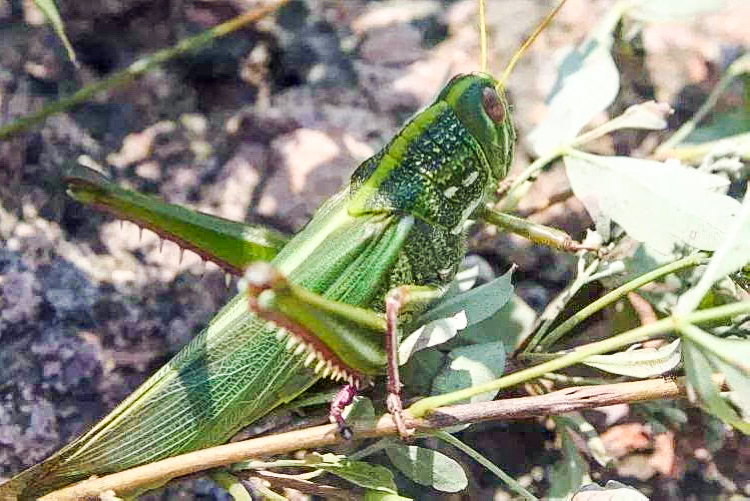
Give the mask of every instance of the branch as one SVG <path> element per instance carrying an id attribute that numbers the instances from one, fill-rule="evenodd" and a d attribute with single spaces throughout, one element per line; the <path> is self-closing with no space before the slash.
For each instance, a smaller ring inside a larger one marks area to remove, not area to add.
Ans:
<path id="1" fill-rule="evenodd" d="M 160 484 L 177 477 L 231 464 L 251 458 L 339 444 L 346 442 L 337 434 L 337 425 L 323 425 L 304 429 L 237 442 L 180 455 L 99 478 L 93 478 L 46 495 L 40 500 L 55 501 L 73 500 L 94 496 L 109 490 L 122 493 L 149 485 Z M 684 379 L 660 378 L 656 379 L 614 384 L 573 387 L 538 396 L 515 398 L 496 401 L 440 407 L 423 419 L 406 418 L 406 425 L 424 433 L 460 424 L 494 420 L 527 418 L 565 413 L 582 409 L 660 399 L 684 398 L 686 394 Z M 374 424 L 353 425 L 355 440 L 398 434 L 391 415 L 384 415 Z"/>

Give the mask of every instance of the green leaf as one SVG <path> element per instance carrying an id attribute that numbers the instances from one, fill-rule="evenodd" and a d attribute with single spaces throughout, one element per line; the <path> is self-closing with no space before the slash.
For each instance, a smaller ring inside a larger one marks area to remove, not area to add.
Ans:
<path id="1" fill-rule="evenodd" d="M 582 484 L 590 481 L 587 471 L 587 467 L 586 463 L 575 446 L 568 432 L 564 426 L 560 426 L 563 458 L 556 463 L 550 470 L 550 487 L 547 498 L 550 501 L 561 501 L 566 500 L 579 489 Z"/>
<path id="2" fill-rule="evenodd" d="M 745 133 L 734 134 L 721 136 L 719 139 L 696 143 L 682 143 L 668 150 L 670 156 L 676 158 L 689 162 L 700 162 L 708 155 L 716 151 L 720 151 L 743 160 L 750 160 L 750 133 L 744 132 Z M 705 131 L 705 135 L 716 135 L 719 131 Z M 715 161 L 722 161 L 726 158 L 722 158 Z M 699 129 L 702 136 L 704 132 Z"/>
<path id="3" fill-rule="evenodd" d="M 423 395 L 428 394 L 431 390 L 433 381 L 442 370 L 448 356 L 439 349 L 417 352 L 400 370 L 401 376 L 406 388 L 408 388 L 410 394 L 417 395 Z"/>
<path id="4" fill-rule="evenodd" d="M 442 492 L 458 492 L 464 489 L 468 484 L 467 477 L 460 464 L 448 457 L 436 451 L 416 446 L 407 446 L 398 442 L 394 442 L 384 450 L 393 464 L 406 476 L 418 484 L 431 487 Z"/>
<path id="5" fill-rule="evenodd" d="M 570 143 L 587 124 L 598 114 L 607 108 L 614 101 L 619 89 L 619 72 L 610 54 L 611 36 L 608 35 L 604 41 L 590 39 L 580 46 L 570 51 L 559 65 L 557 80 L 548 99 L 548 111 L 545 120 L 530 133 L 527 138 L 534 152 L 539 156 L 549 152 L 558 146 Z"/>
<path id="6" fill-rule="evenodd" d="M 652 22 L 661 22 L 685 19 L 696 16 L 699 14 L 717 11 L 723 8 L 725 3 L 724 0 L 686 0 L 674 1 L 652 0 L 640 0 L 627 12 L 628 16 L 641 21 Z"/>
<path id="7" fill-rule="evenodd" d="M 463 330 L 460 336 L 461 341 L 479 344 L 501 340 L 504 344 L 507 352 L 513 351 L 532 331 L 537 318 L 537 313 L 518 296 L 514 294 L 509 302 L 491 317 L 480 323 Z"/>
<path id="8" fill-rule="evenodd" d="M 352 461 L 344 459 L 337 464 L 331 464 L 323 463 L 317 468 L 330 473 L 358 486 L 373 490 L 390 494 L 397 494 L 397 488 L 394 481 L 392 472 L 383 466 L 374 465 L 361 461 Z"/>
<path id="9" fill-rule="evenodd" d="M 479 323 L 493 315 L 509 301 L 513 294 L 512 275 L 512 269 L 503 275 L 485 284 L 442 301 L 429 310 L 418 319 L 418 323 L 425 323 L 434 320 L 452 317 L 461 311 L 465 311 L 467 324 L 469 326 Z"/>
<path id="10" fill-rule="evenodd" d="M 750 383 L 750 340 L 742 339 L 725 339 L 714 336 L 693 325 L 683 325 L 680 329 L 683 336 L 683 357 L 688 387 L 691 393 L 691 398 L 700 400 L 712 414 L 745 433 L 750 434 L 750 400 L 747 396 L 747 389 Z M 722 395 L 713 379 L 713 374 L 718 372 L 723 374 L 729 387 L 733 390 L 732 400 L 740 409 L 743 415 L 738 414 Z"/>
<path id="11" fill-rule="evenodd" d="M 575 152 L 574 156 L 564 156 L 567 173 L 573 191 L 583 203 L 597 224 L 597 228 L 602 235 L 608 234 L 610 220 L 614 220 L 634 238 L 647 244 L 662 253 L 669 253 L 676 246 L 689 246 L 704 250 L 714 250 L 720 245 L 740 208 L 739 202 L 716 191 L 726 187 L 727 181 L 722 177 L 703 173 L 672 162 L 668 163 L 623 157 L 606 157 Z"/>
<path id="12" fill-rule="evenodd" d="M 368 489 L 362 498 L 365 501 L 411 501 L 413 498 L 408 498 L 397 495 L 399 494 L 394 494 L 381 491 L 372 490 Z"/>
<path id="13" fill-rule="evenodd" d="M 490 318 L 502 308 L 512 296 L 513 288 L 511 281 L 512 269 L 506 273 L 488 283 L 443 299 L 417 319 L 416 324 L 424 324 L 399 343 L 399 365 L 405 364 L 413 354 L 426 348 L 441 344 L 455 337 L 459 331 L 480 323 Z"/>
<path id="14" fill-rule="evenodd" d="M 703 298 L 715 282 L 738 270 L 750 261 L 750 191 L 745 196 L 741 209 L 728 231 L 725 239 L 716 251 L 696 286 L 691 289 L 681 296 L 675 309 L 675 313 L 686 314 L 697 308 Z"/>
<path id="15" fill-rule="evenodd" d="M 581 363 L 610 373 L 640 378 L 647 378 L 663 374 L 675 368 L 680 362 L 680 340 L 677 339 L 667 345 L 657 348 L 640 348 L 607 355 L 596 355 L 588 358 Z"/>
<path id="16" fill-rule="evenodd" d="M 51 24 L 55 32 L 62 42 L 66 50 L 71 61 L 75 64 L 77 64 L 75 52 L 65 33 L 64 25 L 56 6 L 54 0 L 34 0 L 34 2 Z"/>
<path id="17" fill-rule="evenodd" d="M 344 419 L 351 422 L 364 423 L 369 421 L 371 422 L 376 419 L 375 411 L 372 402 L 369 398 L 362 396 L 356 396 L 353 402 L 344 409 L 343 415 Z"/>
<path id="18" fill-rule="evenodd" d="M 721 150 L 723 154 L 732 153 L 741 153 L 743 144 L 746 150 L 748 146 L 748 141 L 747 134 L 750 129 L 750 110 L 743 108 L 738 108 L 727 112 L 719 114 L 709 123 L 698 128 L 688 135 L 684 142 L 686 146 L 694 146 L 711 142 L 715 143 L 723 139 L 729 139 L 735 136 L 734 139 L 736 147 L 731 149 L 731 143 L 725 143 L 721 145 L 725 148 Z"/>
<path id="19" fill-rule="evenodd" d="M 453 316 L 434 320 L 416 330 L 399 344 L 399 365 L 405 364 L 411 357 L 415 353 L 424 349 L 437 345 L 442 344 L 456 336 L 458 332 L 467 327 L 467 321 L 466 314 L 463 310 L 458 312 Z"/>
<path id="20" fill-rule="evenodd" d="M 496 342 L 460 347 L 453 350 L 448 354 L 449 363 L 435 379 L 431 394 L 437 395 L 451 392 L 488 382 L 501 377 L 504 372 L 506 357 L 505 345 L 501 342 Z M 473 403 L 492 400 L 496 395 L 498 391 L 493 391 L 474 396 L 469 401 Z"/>

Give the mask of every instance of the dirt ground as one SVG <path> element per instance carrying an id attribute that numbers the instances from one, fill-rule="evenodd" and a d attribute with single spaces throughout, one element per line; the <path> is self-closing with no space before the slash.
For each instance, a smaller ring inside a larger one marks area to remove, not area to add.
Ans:
<path id="1" fill-rule="evenodd" d="M 453 74 L 478 70 L 478 41 L 474 0 L 355 1 L 293 0 L 275 15 L 219 40 L 205 50 L 176 59 L 136 81 L 55 116 L 0 145 L 0 480 L 42 459 L 91 426 L 182 347 L 234 293 L 236 280 L 226 287 L 223 272 L 188 251 L 182 260 L 176 244 L 161 245 L 157 236 L 88 209 L 68 198 L 60 178 L 62 167 L 83 155 L 104 168 L 119 184 L 228 218 L 266 224 L 288 233 L 300 230 L 318 205 L 346 182 L 353 169 L 386 142 L 406 119 L 431 100 Z M 63 46 L 30 0 L 0 0 L 0 123 L 6 124 L 177 41 L 235 16 L 251 4 L 250 0 L 153 2 L 144 0 L 58 1 L 58 7 L 81 64 L 78 69 L 67 61 Z M 625 407 L 589 415 L 619 463 L 605 470 L 591 462 L 594 482 L 618 479 L 634 486 L 654 500 L 750 499 L 750 441 L 693 410 L 684 426 L 658 434 Z M 674 123 L 694 112 L 731 59 L 750 48 L 750 7 L 741 0 L 727 0 L 725 11 L 691 20 L 645 25 L 635 55 L 617 55 L 624 84 L 612 114 L 646 98 L 667 101 L 675 108 Z M 520 139 L 514 164 L 515 173 L 532 160 L 522 139 L 545 114 L 544 98 L 555 78 L 555 61 L 563 47 L 583 39 L 615 2 L 602 0 L 571 0 L 519 64 L 507 85 Z M 462 437 L 543 496 L 550 468 L 559 457 L 554 437 L 541 420 L 477 425 Z M 539 312 L 573 276 L 575 259 L 513 238 L 480 231 L 472 235 L 471 244 L 499 273 L 518 263 L 517 293 Z M 540 0 L 489 0 L 488 10 L 492 71 L 498 73 L 518 45 L 552 6 Z M 579 235 L 591 224 L 580 203 L 566 196 L 569 190 L 562 168 L 548 170 L 519 208 L 521 214 Z M 455 453 L 470 475 L 469 490 L 439 499 L 511 499 L 490 473 Z M 193 478 L 149 495 L 147 499 L 228 499 L 211 481 Z M 597 144 L 598 152 L 627 154 L 637 149 L 643 137 L 621 134 Z M 721 106 L 742 106 L 738 88 Z"/>

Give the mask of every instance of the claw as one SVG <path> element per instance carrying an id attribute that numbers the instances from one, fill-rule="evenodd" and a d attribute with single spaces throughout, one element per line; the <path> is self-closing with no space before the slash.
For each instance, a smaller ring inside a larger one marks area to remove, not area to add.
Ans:
<path id="1" fill-rule="evenodd" d="M 338 425 L 340 435 L 346 440 L 350 440 L 353 435 L 353 431 L 346 423 L 342 415 L 344 408 L 352 402 L 357 393 L 357 388 L 353 385 L 346 385 L 340 389 L 332 401 L 329 416 L 329 420 L 333 423 Z"/>
<path id="2" fill-rule="evenodd" d="M 406 441 L 410 441 L 414 434 L 415 429 L 407 427 L 403 417 L 403 407 L 401 399 L 399 395 L 390 392 L 386 399 L 386 405 L 389 412 L 392 416 L 397 429 L 402 440 Z"/>

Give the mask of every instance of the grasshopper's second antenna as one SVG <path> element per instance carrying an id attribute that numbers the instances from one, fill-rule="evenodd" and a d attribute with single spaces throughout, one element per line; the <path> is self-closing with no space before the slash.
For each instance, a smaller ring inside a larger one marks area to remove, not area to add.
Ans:
<path id="1" fill-rule="evenodd" d="M 478 17 L 480 40 L 480 68 L 482 72 L 486 73 L 488 69 L 487 32 L 486 27 L 485 0 L 478 0 Z"/>
<path id="2" fill-rule="evenodd" d="M 568 0 L 561 0 L 552 12 L 545 17 L 541 23 L 536 27 L 534 31 L 524 42 L 515 53 L 510 60 L 499 79 L 496 89 L 499 93 L 504 86 L 505 82 L 520 58 L 526 50 L 553 19 L 565 3 Z M 483 16 L 483 1 L 480 1 L 480 20 Z M 486 44 L 486 39 L 482 42 Z M 482 50 L 486 50 L 485 46 Z"/>

